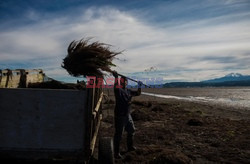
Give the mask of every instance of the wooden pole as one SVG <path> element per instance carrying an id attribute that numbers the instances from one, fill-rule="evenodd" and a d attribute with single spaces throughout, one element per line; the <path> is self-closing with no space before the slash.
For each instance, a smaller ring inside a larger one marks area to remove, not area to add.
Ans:
<path id="1" fill-rule="evenodd" d="M 117 73 L 119 75 L 125 77 L 130 80 L 135 82 L 138 83 L 138 81 L 128 77 L 121 74 Z M 151 87 L 147 85 L 142 83 L 143 85 L 149 88 L 151 88 Z"/>

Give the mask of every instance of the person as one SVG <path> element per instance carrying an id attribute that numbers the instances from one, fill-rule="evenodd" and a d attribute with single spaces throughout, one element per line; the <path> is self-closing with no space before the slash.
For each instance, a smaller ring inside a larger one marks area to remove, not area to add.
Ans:
<path id="1" fill-rule="evenodd" d="M 114 157 L 117 159 L 123 158 L 122 157 L 120 153 L 120 142 L 122 138 L 122 134 L 124 130 L 124 128 L 127 133 L 127 151 L 132 151 L 136 150 L 136 147 L 134 147 L 133 138 L 134 138 L 135 128 L 130 112 L 131 108 L 131 100 L 133 96 L 139 96 L 141 93 L 141 87 L 142 83 L 138 81 L 138 89 L 137 91 L 133 91 L 129 89 L 126 88 L 128 83 L 127 78 L 122 76 L 119 81 L 118 77 L 118 74 L 114 70 L 113 75 L 115 77 L 114 90 L 115 98 L 116 100 L 114 114 L 115 127 L 114 142 Z M 119 82 L 120 80 L 120 85 L 118 85 L 118 80 Z"/>

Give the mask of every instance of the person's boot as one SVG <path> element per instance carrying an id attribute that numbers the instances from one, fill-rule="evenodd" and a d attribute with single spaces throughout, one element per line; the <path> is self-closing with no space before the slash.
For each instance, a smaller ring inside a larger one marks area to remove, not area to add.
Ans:
<path id="1" fill-rule="evenodd" d="M 128 152 L 137 150 L 138 149 L 134 146 L 132 146 L 128 148 Z"/>
<path id="2" fill-rule="evenodd" d="M 123 158 L 121 154 L 120 153 L 119 149 L 120 145 L 120 143 L 114 139 L 114 158 L 117 159 L 122 159 Z"/>
<path id="3" fill-rule="evenodd" d="M 123 159 L 123 156 L 119 153 L 115 153 L 114 158 L 117 159 Z"/>
<path id="4" fill-rule="evenodd" d="M 133 136 L 135 135 L 129 134 L 127 136 L 127 150 L 128 152 L 133 151 L 137 150 L 136 149 L 136 148 L 133 143 Z"/>

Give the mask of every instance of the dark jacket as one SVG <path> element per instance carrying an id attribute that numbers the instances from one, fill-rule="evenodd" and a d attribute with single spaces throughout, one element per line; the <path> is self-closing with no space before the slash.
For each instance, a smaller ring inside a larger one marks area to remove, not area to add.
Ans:
<path id="1" fill-rule="evenodd" d="M 126 89 L 121 88 L 117 88 L 115 87 L 114 89 L 116 102 L 115 107 L 115 115 L 120 116 L 125 116 L 129 114 L 130 112 L 131 104 L 131 100 L 133 96 L 139 96 L 140 94 L 140 92 L 138 91 L 133 91 L 129 89 L 125 88 Z"/>

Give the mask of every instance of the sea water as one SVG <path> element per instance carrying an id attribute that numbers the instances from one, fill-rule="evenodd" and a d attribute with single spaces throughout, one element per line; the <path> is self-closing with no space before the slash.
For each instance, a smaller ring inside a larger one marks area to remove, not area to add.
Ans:
<path id="1" fill-rule="evenodd" d="M 236 88 L 231 88 L 225 87 L 227 88 L 163 88 L 147 90 L 141 93 L 145 95 L 157 97 L 169 99 L 174 99 L 190 101 L 199 102 L 222 105 L 230 106 L 238 108 L 242 108 L 249 109 L 250 111 L 250 89 L 249 87 L 243 88 L 244 87 Z"/>

